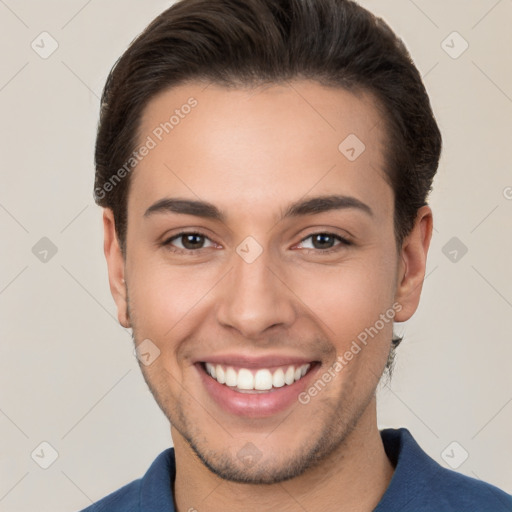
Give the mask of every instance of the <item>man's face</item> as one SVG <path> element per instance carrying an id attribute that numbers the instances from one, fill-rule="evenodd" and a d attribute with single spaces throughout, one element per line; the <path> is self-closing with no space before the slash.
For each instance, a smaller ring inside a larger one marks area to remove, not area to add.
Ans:
<path id="1" fill-rule="evenodd" d="M 219 476 L 236 481 L 273 483 L 298 474 L 333 451 L 374 406 L 374 393 L 388 356 L 392 334 L 391 314 L 402 274 L 394 236 L 394 193 L 385 179 L 383 154 L 385 141 L 383 121 L 370 98 L 300 80 L 289 85 L 240 90 L 196 83 L 176 87 L 155 97 L 145 110 L 139 134 L 140 145 L 152 138 L 156 144 L 140 162 L 132 176 L 128 202 L 128 221 L 124 275 L 128 297 L 117 296 L 120 319 L 128 312 L 136 343 L 146 342 L 158 356 L 150 365 L 141 364 L 143 374 L 156 400 L 172 424 L 174 443 L 186 440 L 202 461 Z M 204 363 L 211 363 L 215 369 L 233 367 L 240 386 L 252 386 L 236 371 L 244 367 L 267 387 L 269 374 L 277 386 L 261 392 L 235 390 L 207 375 Z M 163 200 L 208 201 L 223 214 L 223 219 L 173 212 Z M 321 196 L 341 196 L 348 198 L 341 207 L 285 215 L 290 205 Z M 308 372 L 293 384 L 281 384 L 283 376 L 308 363 Z M 337 358 L 354 349 L 354 339 L 361 349 L 339 369 L 333 371 Z M 181 118 L 167 134 L 158 129 L 178 108 Z M 191 96 L 198 102 L 193 108 L 180 109 Z M 370 329 L 366 345 L 360 342 L 364 329 Z M 197 235 L 178 237 L 181 231 Z M 389 321 L 377 321 L 387 312 Z M 317 392 L 308 392 L 317 382 Z M 325 384 L 330 368 L 331 380 Z"/>

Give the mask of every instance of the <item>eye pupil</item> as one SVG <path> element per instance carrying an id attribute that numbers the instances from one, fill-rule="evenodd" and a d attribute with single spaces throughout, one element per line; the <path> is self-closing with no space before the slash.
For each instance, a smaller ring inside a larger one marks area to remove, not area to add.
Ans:
<path id="1" fill-rule="evenodd" d="M 183 241 L 183 246 L 188 249 L 194 249 L 198 248 L 201 244 L 203 236 L 198 234 L 189 234 L 185 235 L 182 235 Z M 198 243 L 194 244 L 194 239 L 198 240 L 196 239 L 200 239 Z"/>
<path id="2" fill-rule="evenodd" d="M 325 234 L 319 233 L 321 234 L 314 235 L 313 240 L 313 245 L 317 248 L 321 249 L 324 248 L 328 248 L 332 247 L 332 244 L 334 240 L 332 236 Z M 319 248 L 315 242 L 320 239 L 320 244 Z"/>

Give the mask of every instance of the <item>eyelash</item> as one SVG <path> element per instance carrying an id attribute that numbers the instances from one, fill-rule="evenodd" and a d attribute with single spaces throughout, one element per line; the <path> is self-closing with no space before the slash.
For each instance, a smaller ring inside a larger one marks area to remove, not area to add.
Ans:
<path id="1" fill-rule="evenodd" d="M 167 248 L 177 254 L 186 254 L 191 255 L 197 253 L 194 255 L 200 254 L 202 250 L 208 248 L 202 248 L 194 250 L 177 248 L 172 246 L 173 241 L 187 235 L 193 235 L 202 237 L 211 241 L 208 236 L 200 232 L 194 231 L 182 231 L 164 241 L 161 245 Z M 343 246 L 351 246 L 352 242 L 336 234 L 325 231 L 321 231 L 319 232 L 311 233 L 300 241 L 301 244 L 308 239 L 318 235 L 325 235 L 337 239 L 340 243 L 331 248 L 323 250 L 321 249 L 304 249 L 308 253 L 313 252 L 324 255 L 336 252 Z"/>

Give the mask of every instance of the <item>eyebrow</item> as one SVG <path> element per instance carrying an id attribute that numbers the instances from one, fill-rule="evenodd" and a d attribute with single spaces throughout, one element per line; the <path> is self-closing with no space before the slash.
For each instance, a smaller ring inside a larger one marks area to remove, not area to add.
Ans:
<path id="1" fill-rule="evenodd" d="M 372 209 L 366 204 L 354 197 L 341 195 L 324 195 L 294 202 L 290 204 L 282 215 L 280 220 L 288 218 L 309 215 L 314 215 L 333 210 L 354 209 L 361 211 L 372 217 L 374 216 Z M 144 214 L 145 218 L 158 213 L 172 213 L 190 215 L 219 221 L 225 224 L 227 215 L 211 203 L 204 201 L 175 198 L 164 198 L 159 200 L 149 207 Z"/>

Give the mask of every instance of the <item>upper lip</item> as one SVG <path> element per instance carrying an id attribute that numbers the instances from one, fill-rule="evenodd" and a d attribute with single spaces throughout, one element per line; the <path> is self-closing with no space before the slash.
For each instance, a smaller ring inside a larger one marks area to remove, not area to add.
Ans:
<path id="1" fill-rule="evenodd" d="M 277 366 L 293 365 L 296 366 L 314 362 L 314 359 L 299 356 L 269 355 L 255 357 L 242 354 L 218 354 L 196 359 L 196 363 L 203 362 L 249 368 L 265 368 Z"/>

